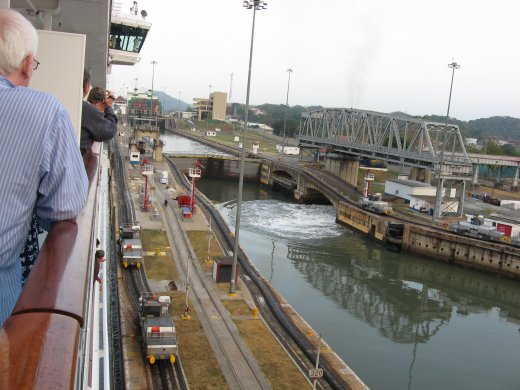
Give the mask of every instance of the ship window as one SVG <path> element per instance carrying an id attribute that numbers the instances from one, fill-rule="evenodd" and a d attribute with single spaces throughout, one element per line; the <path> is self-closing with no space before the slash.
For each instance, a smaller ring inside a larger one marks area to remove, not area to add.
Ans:
<path id="1" fill-rule="evenodd" d="M 146 38 L 148 30 L 146 29 L 113 23 L 112 22 L 111 26 L 109 42 L 109 48 L 131 52 L 139 53 Z"/>

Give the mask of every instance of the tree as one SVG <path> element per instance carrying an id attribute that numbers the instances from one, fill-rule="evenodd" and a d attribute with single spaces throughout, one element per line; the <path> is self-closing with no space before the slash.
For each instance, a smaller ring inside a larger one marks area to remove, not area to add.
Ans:
<path id="1" fill-rule="evenodd" d="M 484 154 L 495 155 L 502 155 L 504 154 L 501 146 L 497 143 L 494 141 L 489 139 L 488 141 L 487 139 L 484 149 Z"/>
<path id="2" fill-rule="evenodd" d="M 292 119 L 288 118 L 286 124 L 286 129 L 285 133 L 286 137 L 294 137 L 298 132 L 298 122 Z M 283 136 L 284 119 L 280 119 L 278 120 L 272 124 L 273 129 L 273 133 L 280 136 Z"/>
<path id="3" fill-rule="evenodd" d="M 505 144 L 501 146 L 501 147 L 503 154 L 507 155 L 508 156 L 517 156 L 518 154 L 515 147 L 511 144 Z"/>

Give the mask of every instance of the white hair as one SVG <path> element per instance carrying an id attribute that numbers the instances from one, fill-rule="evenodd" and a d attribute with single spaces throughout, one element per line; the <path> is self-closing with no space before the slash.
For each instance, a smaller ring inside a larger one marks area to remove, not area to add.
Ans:
<path id="1" fill-rule="evenodd" d="M 36 30 L 30 22 L 18 12 L 10 9 L 0 9 L 0 74 L 6 76 L 17 70 L 21 67 L 23 60 L 29 55 L 35 55 L 37 50 L 38 42 L 38 36 Z"/>

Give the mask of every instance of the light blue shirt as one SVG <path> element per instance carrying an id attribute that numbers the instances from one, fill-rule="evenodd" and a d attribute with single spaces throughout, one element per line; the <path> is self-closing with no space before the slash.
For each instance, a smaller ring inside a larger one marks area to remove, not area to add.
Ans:
<path id="1" fill-rule="evenodd" d="M 88 188 L 88 180 L 72 125 L 63 105 L 55 98 L 48 94 L 23 87 L 17 87 L 0 75 L 0 236 L 0 327 L 9 316 L 21 291 L 21 264 L 19 255 L 22 250 L 29 231 L 32 213 L 35 212 L 41 226 L 48 230 L 53 222 L 62 220 L 75 218 L 86 203 Z"/>

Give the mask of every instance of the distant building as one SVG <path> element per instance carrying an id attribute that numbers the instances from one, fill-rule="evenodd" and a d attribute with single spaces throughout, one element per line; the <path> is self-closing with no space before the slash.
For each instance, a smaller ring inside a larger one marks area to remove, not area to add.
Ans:
<path id="1" fill-rule="evenodd" d="M 134 115 L 140 117 L 145 116 L 143 117 L 159 114 L 162 112 L 162 107 L 160 102 L 157 96 L 152 96 L 150 91 L 146 93 L 137 93 L 130 96 L 128 102 L 127 107 L 127 111 L 129 115 Z"/>
<path id="2" fill-rule="evenodd" d="M 258 115 L 265 115 L 265 112 L 262 110 L 256 107 L 250 107 L 250 110 L 253 114 Z"/>
<path id="3" fill-rule="evenodd" d="M 436 187 L 429 185 L 429 184 L 416 181 L 404 179 L 394 179 L 385 181 L 385 193 L 391 195 L 404 199 L 407 204 L 409 204 L 412 209 L 422 212 L 430 213 L 434 209 L 435 203 Z M 451 193 L 447 194 L 445 189 L 443 189 L 443 202 L 441 207 L 442 211 L 447 213 L 457 211 L 458 201 L 455 196 L 456 189 L 451 189 Z"/>
<path id="4" fill-rule="evenodd" d="M 126 115 L 127 109 L 127 101 L 124 97 L 120 96 L 119 96 L 115 99 L 113 107 L 114 111 L 117 115 Z"/>
<path id="5" fill-rule="evenodd" d="M 192 112 L 184 111 L 182 112 L 181 113 L 181 119 L 192 119 L 194 114 L 196 113 Z"/>
<path id="6" fill-rule="evenodd" d="M 477 144 L 478 139 L 476 138 L 466 138 L 465 140 L 465 144 L 468 145 L 476 146 Z"/>
<path id="7" fill-rule="evenodd" d="M 219 120 L 224 121 L 226 116 L 227 96 L 227 92 L 214 92 L 210 94 L 209 99 L 203 98 L 193 98 L 193 110 L 196 114 L 197 120 Z"/>
<path id="8" fill-rule="evenodd" d="M 259 128 L 271 133 L 273 132 L 273 128 L 265 124 L 261 124 L 260 123 Z"/>

